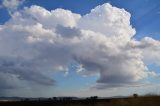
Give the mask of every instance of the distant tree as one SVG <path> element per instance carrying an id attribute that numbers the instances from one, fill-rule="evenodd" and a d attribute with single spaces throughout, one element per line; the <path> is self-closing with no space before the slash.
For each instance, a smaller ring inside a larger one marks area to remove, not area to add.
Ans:
<path id="1" fill-rule="evenodd" d="M 97 99 L 98 99 L 98 96 L 95 96 L 92 98 Z"/>
<path id="2" fill-rule="evenodd" d="M 89 100 L 91 104 L 91 106 L 95 106 L 96 102 L 96 99 L 99 97 L 97 96 L 91 96 Z"/>
<path id="3" fill-rule="evenodd" d="M 98 96 L 92 96 L 89 98 L 93 100 L 98 99 Z"/>
<path id="4" fill-rule="evenodd" d="M 53 97 L 53 100 L 57 100 L 57 97 Z"/>
<path id="5" fill-rule="evenodd" d="M 91 98 L 87 97 L 86 100 L 89 100 Z"/>
<path id="6" fill-rule="evenodd" d="M 71 100 L 73 99 L 70 97 L 63 97 L 62 100 L 66 101 Z"/>
<path id="7" fill-rule="evenodd" d="M 29 98 L 25 98 L 24 101 L 30 101 L 30 99 Z"/>
<path id="8" fill-rule="evenodd" d="M 133 94 L 133 97 L 136 98 L 138 97 L 138 94 Z"/>
<path id="9" fill-rule="evenodd" d="M 52 99 L 53 98 L 48 98 L 48 101 L 51 101 Z"/>

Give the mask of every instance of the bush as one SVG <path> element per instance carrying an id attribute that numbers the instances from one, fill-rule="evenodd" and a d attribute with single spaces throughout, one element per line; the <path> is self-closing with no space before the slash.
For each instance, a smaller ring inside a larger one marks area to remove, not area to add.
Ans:
<path id="1" fill-rule="evenodd" d="M 133 97 L 136 98 L 138 97 L 138 94 L 133 94 Z"/>

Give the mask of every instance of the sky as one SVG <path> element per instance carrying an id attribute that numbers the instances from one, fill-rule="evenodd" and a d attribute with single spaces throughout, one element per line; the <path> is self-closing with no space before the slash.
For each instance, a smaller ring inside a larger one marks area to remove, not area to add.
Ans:
<path id="1" fill-rule="evenodd" d="M 115 96 L 127 96 L 136 93 L 141 95 L 148 94 L 160 94 L 160 90 L 158 90 L 160 81 L 160 33 L 159 27 L 160 23 L 160 0 L 78 0 L 0 0 L 0 96 L 40 97 L 69 96 L 85 97 L 90 96 L 110 97 Z"/>

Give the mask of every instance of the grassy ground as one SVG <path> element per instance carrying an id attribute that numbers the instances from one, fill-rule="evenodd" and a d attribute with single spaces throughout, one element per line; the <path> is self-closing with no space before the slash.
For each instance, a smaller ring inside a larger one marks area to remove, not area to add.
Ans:
<path id="1" fill-rule="evenodd" d="M 11 102 L 0 102 L 0 106 L 160 106 L 160 96 L 151 96 L 149 97 L 139 97 L 133 98 L 135 97 L 125 98 L 109 99 L 105 99 L 89 100 L 74 100 L 58 101 L 52 101 L 54 100 L 46 101 L 27 101 Z"/>

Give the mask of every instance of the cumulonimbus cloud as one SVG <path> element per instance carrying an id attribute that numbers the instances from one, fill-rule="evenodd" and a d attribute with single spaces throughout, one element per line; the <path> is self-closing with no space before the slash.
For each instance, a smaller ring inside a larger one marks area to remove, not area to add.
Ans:
<path id="1" fill-rule="evenodd" d="M 96 8 L 91 10 L 91 12 L 83 16 L 79 14 L 73 13 L 71 11 L 62 9 L 58 9 L 50 11 L 47 10 L 42 7 L 34 5 L 30 7 L 25 7 L 23 10 L 14 12 L 15 13 L 11 15 L 11 19 L 4 24 L 0 26 L 0 76 L 2 75 L 6 77 L 0 77 L 2 81 L 8 79 L 7 83 L 0 83 L 3 88 L 11 88 L 20 86 L 22 81 L 24 86 L 26 85 L 23 83 L 30 84 L 37 84 L 47 86 L 53 86 L 55 82 L 50 73 L 53 73 L 61 71 L 68 71 L 68 65 L 73 62 L 78 63 L 77 73 L 84 75 L 95 75 L 100 74 L 97 82 L 100 86 L 102 84 L 104 88 L 109 87 L 114 87 L 126 85 L 133 84 L 152 75 L 157 75 L 156 73 L 148 70 L 147 64 L 153 63 L 159 65 L 160 65 L 160 58 L 157 57 L 160 52 L 160 42 L 151 38 L 147 37 L 139 41 L 134 38 L 136 32 L 130 23 L 131 14 L 125 10 L 114 7 L 110 4 L 107 3 L 96 7 Z M 11 80 L 15 82 L 15 86 L 11 81 Z"/>

